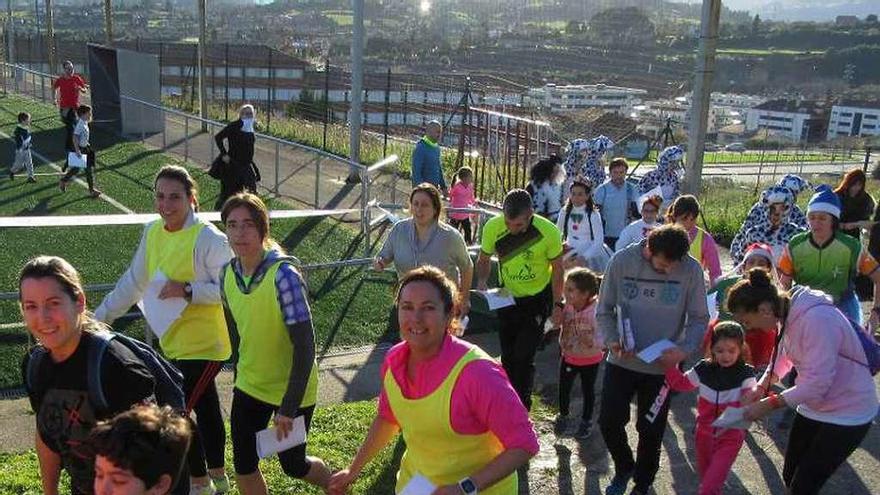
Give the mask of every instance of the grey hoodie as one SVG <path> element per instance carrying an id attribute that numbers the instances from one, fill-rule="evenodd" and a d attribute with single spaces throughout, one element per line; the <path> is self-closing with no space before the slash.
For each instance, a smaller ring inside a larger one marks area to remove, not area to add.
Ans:
<path id="1" fill-rule="evenodd" d="M 654 270 L 649 260 L 642 254 L 647 241 L 643 240 L 618 252 L 612 257 L 604 276 L 598 301 L 597 316 L 598 327 L 605 337 L 606 345 L 620 341 L 617 308 L 621 308 L 623 316 L 629 318 L 633 332 L 636 353 L 663 339 L 669 339 L 690 355 L 696 351 L 706 331 L 709 318 L 702 268 L 696 260 L 688 255 L 668 274 L 660 274 Z M 619 358 L 609 353 L 608 362 L 636 372 L 663 375 L 664 371 L 657 360 L 652 365 L 635 357 Z"/>

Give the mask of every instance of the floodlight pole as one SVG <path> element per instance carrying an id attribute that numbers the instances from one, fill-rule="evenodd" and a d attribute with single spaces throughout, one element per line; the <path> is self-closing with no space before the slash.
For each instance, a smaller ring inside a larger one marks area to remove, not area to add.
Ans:
<path id="1" fill-rule="evenodd" d="M 53 0 L 45 0 L 46 16 L 46 26 L 47 30 L 46 34 L 49 68 L 48 73 L 55 74 L 57 69 L 56 62 L 56 58 L 54 38 L 54 25 L 53 4 Z"/>
<path id="2" fill-rule="evenodd" d="M 697 58 L 690 112 L 690 126 L 688 134 L 688 141 L 686 173 L 683 189 L 685 193 L 698 194 L 701 188 L 701 179 L 706 132 L 708 120 L 712 82 L 714 77 L 716 50 L 718 37 L 721 0 L 703 0 L 699 52 Z"/>
<path id="3" fill-rule="evenodd" d="M 113 43 L 113 31 L 112 8 L 112 0 L 104 0 L 104 14 L 105 28 L 106 44 L 111 47 Z"/>
<path id="4" fill-rule="evenodd" d="M 207 31 L 206 8 L 206 0 L 198 0 L 199 20 L 198 62 L 198 85 L 199 91 L 198 95 L 199 107 L 199 114 L 201 118 L 201 128 L 203 132 L 207 132 L 207 106 L 206 83 L 205 71 L 206 67 L 206 53 Z"/>
<path id="5" fill-rule="evenodd" d="M 351 91 L 349 121 L 350 127 L 350 153 L 349 157 L 352 162 L 360 163 L 360 139 L 362 116 L 363 79 L 363 57 L 365 30 L 364 25 L 364 0 L 352 0 L 353 14 L 351 53 Z M 358 178 L 358 169 L 350 165 L 349 182 L 356 182 Z"/>

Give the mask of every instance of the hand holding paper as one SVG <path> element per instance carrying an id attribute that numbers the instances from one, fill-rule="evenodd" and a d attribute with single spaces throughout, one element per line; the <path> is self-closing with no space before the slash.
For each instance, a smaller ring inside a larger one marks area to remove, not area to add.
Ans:
<path id="1" fill-rule="evenodd" d="M 515 305 L 515 300 L 505 289 L 498 288 L 494 289 L 490 289 L 485 291 L 478 291 L 486 299 L 489 310 L 494 310 Z"/>
<path id="2" fill-rule="evenodd" d="M 75 152 L 68 152 L 68 167 L 82 169 L 86 168 L 86 161 L 87 159 L 85 155 L 79 154 Z"/>
<path id="3" fill-rule="evenodd" d="M 293 421 L 292 429 L 286 436 L 279 440 L 280 436 L 275 427 L 262 430 L 256 433 L 257 451 L 258 455 L 261 459 L 286 450 L 306 442 L 306 434 L 303 416 L 297 416 Z"/>
<path id="4" fill-rule="evenodd" d="M 738 429 L 748 429 L 752 422 L 744 418 L 744 413 L 745 409 L 737 407 L 729 407 L 714 421 L 712 425 L 719 428 Z"/>
<path id="5" fill-rule="evenodd" d="M 188 304 L 186 300 L 180 297 L 166 298 L 159 297 L 168 280 L 167 276 L 161 271 L 157 271 L 153 279 L 149 284 L 138 306 L 143 314 L 151 330 L 160 339 L 168 329 L 180 316 Z"/>
<path id="6" fill-rule="evenodd" d="M 667 339 L 663 339 L 655 343 L 644 349 L 637 354 L 638 358 L 647 363 L 651 363 L 657 360 L 667 349 L 671 349 L 677 347 L 674 343 Z"/>

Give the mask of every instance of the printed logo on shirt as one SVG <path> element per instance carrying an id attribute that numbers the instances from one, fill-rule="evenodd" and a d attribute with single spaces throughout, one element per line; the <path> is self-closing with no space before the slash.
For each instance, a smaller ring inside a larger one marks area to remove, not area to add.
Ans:
<path id="1" fill-rule="evenodd" d="M 524 281 L 529 281 L 535 279 L 536 277 L 530 265 L 523 265 L 520 269 L 516 274 L 509 277 L 511 280 Z"/>
<path id="2" fill-rule="evenodd" d="M 665 284 L 660 292 L 660 302 L 663 304 L 670 305 L 677 304 L 681 292 L 680 288 L 676 283 L 675 285 L 669 284 Z"/>
<path id="3" fill-rule="evenodd" d="M 639 290 L 637 285 L 635 281 L 630 281 L 628 280 L 623 282 L 622 288 L 623 296 L 626 298 L 631 300 L 637 298 Z"/>

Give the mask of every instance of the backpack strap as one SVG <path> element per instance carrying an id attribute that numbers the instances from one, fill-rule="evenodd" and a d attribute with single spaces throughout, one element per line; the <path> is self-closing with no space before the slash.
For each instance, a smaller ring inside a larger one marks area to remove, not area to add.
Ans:
<path id="1" fill-rule="evenodd" d="M 35 389 L 36 384 L 39 383 L 39 374 L 40 368 L 49 352 L 41 345 L 37 345 L 32 349 L 26 366 L 25 379 L 25 386 L 27 391 L 32 394 L 37 395 L 37 392 L 42 392 Z"/>
<path id="2" fill-rule="evenodd" d="M 565 209 L 564 218 L 564 222 L 562 232 L 562 240 L 564 243 L 567 239 L 568 231 L 567 231 L 572 208 L 570 208 L 570 205 L 566 205 Z"/>
<path id="3" fill-rule="evenodd" d="M 91 342 L 88 349 L 87 374 L 87 385 L 89 398 L 93 406 L 98 410 L 106 410 L 109 406 L 103 388 L 101 376 L 103 357 L 115 334 L 108 332 L 95 332 L 90 334 L 91 338 Z"/>
<path id="4" fill-rule="evenodd" d="M 592 212 L 588 210 L 586 215 L 588 220 L 591 241 L 595 240 L 593 232 L 593 226 L 591 216 L 592 218 Z"/>

